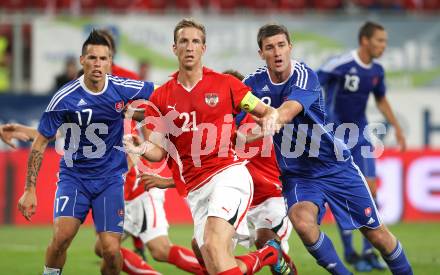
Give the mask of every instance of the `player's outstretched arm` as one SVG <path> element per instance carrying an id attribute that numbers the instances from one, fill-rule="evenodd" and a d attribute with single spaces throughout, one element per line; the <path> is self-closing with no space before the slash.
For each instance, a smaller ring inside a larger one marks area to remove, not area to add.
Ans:
<path id="1" fill-rule="evenodd" d="M 263 131 L 262 131 L 260 126 L 257 126 L 254 128 L 249 132 L 245 134 L 241 132 L 237 131 L 237 143 L 244 144 L 251 143 L 264 137 Z"/>
<path id="2" fill-rule="evenodd" d="M 29 141 L 34 139 L 37 133 L 36 129 L 19 124 L 10 124 L 0 125 L 0 139 L 6 144 L 15 149 L 16 147 L 12 142 L 13 139 L 16 139 L 25 142 Z"/>
<path id="3" fill-rule="evenodd" d="M 283 103 L 280 107 L 276 109 L 272 108 L 265 116 L 261 118 L 261 124 L 263 131 L 265 135 L 273 135 L 279 132 L 284 125 L 292 121 L 298 114 L 302 112 L 303 107 L 298 101 L 294 100 L 288 100 Z"/>
<path id="4" fill-rule="evenodd" d="M 396 139 L 401 151 L 405 151 L 406 149 L 406 140 L 404 136 L 403 132 L 397 120 L 387 99 L 385 95 L 381 97 L 376 97 L 376 104 L 378 108 L 385 117 L 390 124 L 394 127 L 395 131 Z"/>
<path id="5" fill-rule="evenodd" d="M 123 142 L 125 150 L 128 154 L 132 154 L 141 156 L 152 162 L 158 162 L 165 158 L 167 154 L 165 150 L 154 142 L 155 138 L 153 133 L 147 136 L 145 141 L 141 142 L 138 136 L 129 136 L 131 135 L 124 136 Z"/>
<path id="6" fill-rule="evenodd" d="M 27 168 L 27 173 L 24 193 L 19 200 L 18 205 L 18 209 L 27 220 L 31 220 L 31 217 L 35 214 L 36 210 L 37 203 L 36 194 L 36 184 L 37 178 L 41 165 L 43 159 L 43 155 L 46 148 L 50 140 L 40 134 L 38 134 L 35 139 L 32 145 L 30 154 L 28 159 Z"/>
<path id="7" fill-rule="evenodd" d="M 138 177 L 144 185 L 145 190 L 148 191 L 152 188 L 157 188 L 161 189 L 174 188 L 175 186 L 174 182 L 172 178 L 165 178 L 157 175 L 147 174 L 149 173 L 144 173 L 139 175 L 138 176 Z"/>
<path id="8" fill-rule="evenodd" d="M 302 112 L 303 108 L 302 104 L 295 100 L 288 100 L 283 103 L 280 107 L 276 109 L 272 107 L 265 104 L 249 92 L 240 104 L 241 108 L 255 116 L 256 121 L 263 129 L 263 135 L 273 135 L 279 132 L 282 127 L 287 123 L 291 122 L 298 114 Z"/>

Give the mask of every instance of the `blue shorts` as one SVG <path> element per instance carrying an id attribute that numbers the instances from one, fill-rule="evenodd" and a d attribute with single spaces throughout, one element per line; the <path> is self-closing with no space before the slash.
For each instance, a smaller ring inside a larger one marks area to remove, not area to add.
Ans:
<path id="1" fill-rule="evenodd" d="M 359 168 L 363 174 L 366 178 L 376 178 L 376 174 L 375 159 L 374 157 L 366 157 L 362 156 L 362 150 L 361 152 L 362 147 L 368 147 L 363 150 L 367 149 L 368 152 L 373 152 L 374 148 L 368 141 L 364 141 L 363 144 L 359 144 L 354 147 L 350 150 L 353 157 L 354 162 Z"/>
<path id="2" fill-rule="evenodd" d="M 123 188 L 124 180 L 122 176 L 115 176 L 103 179 L 88 179 L 80 178 L 65 174 L 60 174 L 59 180 L 57 186 L 56 195 L 54 205 L 54 219 L 61 217 L 74 217 L 78 219 L 83 223 L 90 209 L 92 209 L 92 213 L 95 226 L 97 232 L 110 232 L 123 233 L 124 215 L 124 203 Z"/>
<path id="3" fill-rule="evenodd" d="M 346 168 L 337 173 L 323 177 L 313 179 L 296 177 L 292 176 L 286 177 L 281 177 L 283 184 L 283 194 L 285 198 L 288 209 L 297 202 L 306 201 L 312 202 L 317 205 L 319 209 L 318 218 L 319 225 L 326 211 L 325 203 L 327 203 L 339 225 L 345 230 L 350 230 L 362 227 L 377 228 L 381 223 L 376 206 L 364 178 L 355 164 L 349 159 L 350 163 L 346 164 Z"/>

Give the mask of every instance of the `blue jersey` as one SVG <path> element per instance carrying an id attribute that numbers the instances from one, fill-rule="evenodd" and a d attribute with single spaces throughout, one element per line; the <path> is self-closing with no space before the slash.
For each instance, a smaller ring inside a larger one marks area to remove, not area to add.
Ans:
<path id="1" fill-rule="evenodd" d="M 303 111 L 299 114 L 278 133 L 274 137 L 274 145 L 278 163 L 283 176 L 291 176 L 309 178 L 314 178 L 329 175 L 337 172 L 344 168 L 350 156 L 350 152 L 346 148 L 342 141 L 334 137 L 332 127 L 323 127 L 326 123 L 326 118 L 321 88 L 316 73 L 305 64 L 292 60 L 292 70 L 291 75 L 284 83 L 272 83 L 266 67 L 261 68 L 244 79 L 244 83 L 249 86 L 257 97 L 277 109 L 284 101 L 295 100 L 303 106 Z"/>
<path id="2" fill-rule="evenodd" d="M 122 111 L 127 103 L 132 100 L 149 98 L 154 89 L 154 84 L 150 82 L 142 82 L 108 75 L 106 76 L 104 89 L 98 93 L 91 92 L 85 85 L 83 76 L 67 84 L 58 91 L 53 97 L 40 120 L 38 131 L 47 138 L 53 138 L 59 129 L 66 134 L 64 150 L 64 155 L 60 162 L 60 173 L 66 173 L 78 177 L 95 178 L 121 175 L 127 171 L 127 163 L 125 153 L 121 151 L 122 145 L 124 115 Z"/>
<path id="3" fill-rule="evenodd" d="M 360 129 L 360 134 L 367 124 L 366 109 L 368 99 L 371 92 L 377 97 L 381 97 L 385 95 L 384 69 L 380 64 L 373 62 L 367 65 L 361 62 L 356 50 L 342 55 L 332 58 L 320 68 L 317 72 L 320 82 L 326 93 L 326 107 L 330 120 L 338 124 L 345 123 L 355 123 Z"/>

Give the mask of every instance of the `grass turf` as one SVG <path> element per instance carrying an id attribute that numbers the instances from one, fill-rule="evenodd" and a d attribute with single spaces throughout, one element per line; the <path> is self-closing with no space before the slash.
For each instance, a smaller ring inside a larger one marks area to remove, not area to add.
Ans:
<path id="1" fill-rule="evenodd" d="M 21 227 L 1 226 L 0 231 L 0 274 L 29 275 L 42 274 L 42 267 L 44 263 L 45 250 L 51 236 L 51 227 Z M 390 226 L 391 231 L 401 240 L 414 270 L 414 274 L 422 275 L 440 274 L 440 256 L 439 249 L 440 239 L 437 235 L 440 229 L 440 223 L 415 223 L 413 224 L 401 224 Z M 72 275 L 76 274 L 87 275 L 99 274 L 99 259 L 94 255 L 93 250 L 95 235 L 92 227 L 82 227 L 69 249 L 67 262 L 62 275 Z M 325 270 L 318 266 L 300 242 L 297 236 L 293 233 L 290 239 L 290 245 L 291 249 L 289 253 L 297 264 L 300 274 L 328 274 Z M 192 227 L 184 225 L 170 227 L 170 238 L 176 244 L 190 247 L 190 239 L 192 235 Z M 186 273 L 170 265 L 156 262 L 148 255 L 149 264 L 165 275 L 170 274 L 176 275 Z M 341 251 L 341 246 L 335 225 L 324 225 L 322 228 L 332 239 L 339 254 Z M 355 233 L 355 243 L 359 250 L 361 245 L 360 234 Z M 368 274 L 378 275 L 392 274 L 388 271 L 382 272 L 376 271 Z M 132 247 L 131 240 L 124 241 L 124 246 Z M 237 248 L 237 254 L 245 253 L 246 249 Z M 271 274 L 267 268 L 259 274 Z"/>

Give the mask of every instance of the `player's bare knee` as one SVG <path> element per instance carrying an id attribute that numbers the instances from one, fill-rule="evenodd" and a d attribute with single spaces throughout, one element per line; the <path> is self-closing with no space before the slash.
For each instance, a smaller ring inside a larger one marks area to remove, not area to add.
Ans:
<path id="1" fill-rule="evenodd" d="M 211 259 L 217 258 L 215 257 L 219 255 L 224 253 L 221 253 L 225 250 L 226 250 L 221 243 L 216 242 L 213 240 L 206 240 L 204 244 L 203 243 L 204 249 L 208 254 Z"/>
<path id="2" fill-rule="evenodd" d="M 98 257 L 102 257 L 102 250 L 101 243 L 99 239 L 98 237 L 95 243 L 94 251 L 95 253 Z"/>
<path id="3" fill-rule="evenodd" d="M 120 257 L 120 251 L 118 247 L 114 246 L 107 246 L 107 247 L 102 249 L 102 257 L 106 263 L 112 264 L 112 265 L 116 263 L 118 258 Z"/>
<path id="4" fill-rule="evenodd" d="M 54 251 L 55 250 L 58 253 L 62 253 L 66 251 L 69 246 L 71 242 L 71 239 L 64 236 L 61 236 L 57 235 L 59 236 L 54 236 L 50 245 Z"/>
<path id="5" fill-rule="evenodd" d="M 376 229 L 365 229 L 367 228 L 362 229 L 362 231 L 366 237 L 372 244 L 375 247 L 383 253 L 387 253 L 391 246 L 392 249 L 395 239 L 393 235 L 389 232 L 385 226 L 382 226 Z"/>
<path id="6" fill-rule="evenodd" d="M 256 237 L 255 246 L 259 249 L 263 247 L 266 243 L 268 241 L 272 239 L 274 239 L 278 237 L 276 233 L 271 229 L 265 228 L 258 228 L 256 232 Z"/>
<path id="7" fill-rule="evenodd" d="M 161 262 L 165 262 L 168 261 L 169 247 L 157 246 L 150 250 L 150 253 L 154 260 Z"/>
<path id="8" fill-rule="evenodd" d="M 308 235 L 311 233 L 311 230 L 315 225 L 309 221 L 305 220 L 297 219 L 293 224 L 295 230 L 298 234 L 307 236 Z"/>

